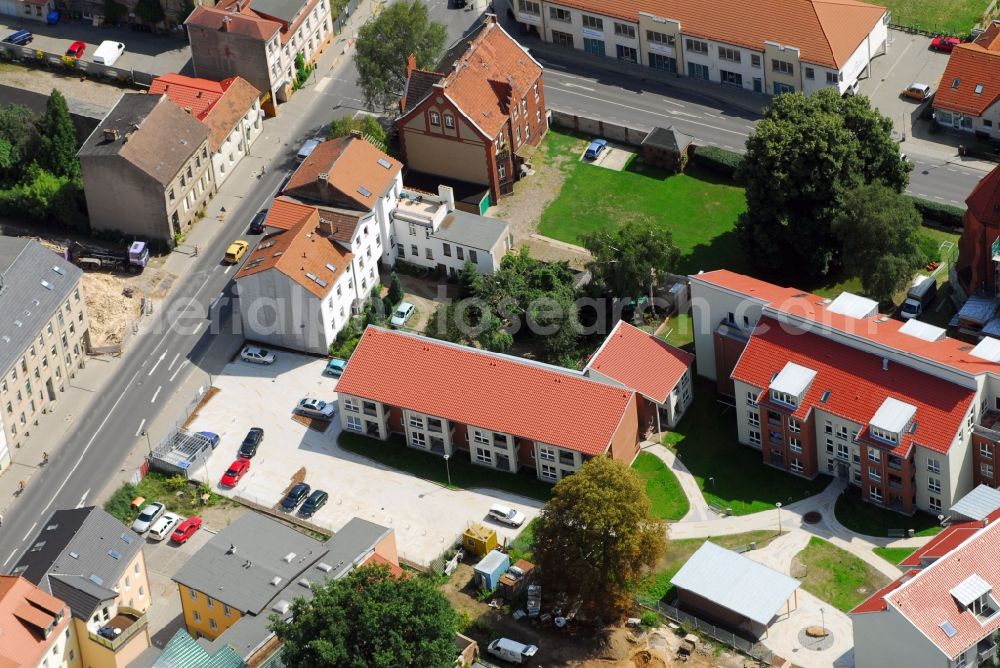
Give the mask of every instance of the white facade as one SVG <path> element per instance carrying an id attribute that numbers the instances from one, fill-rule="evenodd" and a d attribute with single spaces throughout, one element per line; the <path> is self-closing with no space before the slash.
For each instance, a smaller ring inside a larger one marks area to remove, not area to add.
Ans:
<path id="1" fill-rule="evenodd" d="M 218 150 L 213 154 L 211 159 L 217 187 L 224 182 L 235 167 L 250 150 L 250 147 L 262 132 L 263 126 L 262 122 L 264 114 L 260 107 L 259 99 L 255 99 L 253 105 L 234 127 Z"/>
<path id="2" fill-rule="evenodd" d="M 981 116 L 971 116 L 942 109 L 935 109 L 934 116 L 935 122 L 946 128 L 987 135 L 994 139 L 1000 139 L 1000 103 L 995 103 L 986 109 Z M 941 84 L 946 85 L 947 81 Z"/>
<path id="3" fill-rule="evenodd" d="M 313 62 L 326 41 L 333 35 L 332 19 L 328 0 L 319 0 L 289 38 L 282 45 L 280 34 L 275 35 L 267 44 L 267 59 L 272 96 L 277 96 L 277 91 L 285 86 L 291 86 L 295 78 L 295 58 L 298 53 L 302 53 L 306 63 Z M 302 6 L 303 11 L 308 7 L 307 3 Z M 295 23 L 297 16 L 291 23 Z"/>

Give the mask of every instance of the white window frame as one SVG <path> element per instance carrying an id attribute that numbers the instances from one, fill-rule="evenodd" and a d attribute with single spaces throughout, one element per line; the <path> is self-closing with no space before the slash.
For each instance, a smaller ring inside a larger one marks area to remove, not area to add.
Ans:
<path id="1" fill-rule="evenodd" d="M 345 428 L 351 431 L 360 432 L 362 431 L 362 421 L 360 416 L 351 415 L 347 415 L 346 418 Z"/>

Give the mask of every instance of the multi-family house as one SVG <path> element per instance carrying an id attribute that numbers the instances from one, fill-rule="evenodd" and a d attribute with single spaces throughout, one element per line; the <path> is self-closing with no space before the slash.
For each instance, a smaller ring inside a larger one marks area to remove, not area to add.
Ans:
<path id="1" fill-rule="evenodd" d="M 72 633 L 69 611 L 64 602 L 48 594 L 22 577 L 2 575 L 0 579 L 0 627 L 3 631 L 0 641 L 0 664 L 14 668 L 77 668 L 82 665 L 76 638 Z"/>
<path id="2" fill-rule="evenodd" d="M 265 224 L 280 231 L 264 238 L 248 257 L 235 278 L 238 288 L 241 321 L 245 336 L 260 342 L 318 354 L 326 354 L 338 333 L 355 312 L 357 299 L 352 268 L 352 254 L 329 236 L 316 208 L 279 197 L 272 202 Z"/>
<path id="3" fill-rule="evenodd" d="M 124 668 L 150 645 L 146 612 L 151 604 L 151 595 L 142 548 L 143 539 L 111 515 L 95 506 L 53 512 L 29 542 L 30 546 L 11 571 L 11 575 L 19 575 L 68 605 L 72 619 L 71 635 L 75 635 L 79 648 L 81 665 L 90 668 Z"/>
<path id="4" fill-rule="evenodd" d="M 903 323 L 878 313 L 877 302 L 845 292 L 833 300 L 722 270 L 690 276 L 692 311 L 698 373 L 715 381 L 718 392 L 733 399 L 740 442 L 761 452 L 764 463 L 804 477 L 828 474 L 845 477 L 867 501 L 906 513 L 923 510 L 938 514 L 979 482 L 998 487 L 994 462 L 1000 437 L 1000 342 L 989 337 L 974 346 L 947 336 L 944 329 L 915 320 Z"/>
<path id="5" fill-rule="evenodd" d="M 994 298 L 999 297 L 997 275 L 1000 270 L 1000 165 L 982 178 L 966 199 L 967 208 L 963 218 L 963 227 L 959 245 L 959 255 L 954 268 L 957 281 L 951 282 L 954 290 L 956 282 L 965 297 L 978 294 Z"/>
<path id="6" fill-rule="evenodd" d="M 177 571 L 173 578 L 178 587 L 185 628 L 193 637 L 210 640 L 212 648 L 228 646 L 251 665 L 260 665 L 280 648 L 280 643 L 269 628 L 271 615 L 287 618 L 293 599 L 311 597 L 311 585 L 341 578 L 357 567 L 370 564 L 385 565 L 400 575 L 394 530 L 354 517 L 326 541 L 320 541 L 261 514 L 247 513 L 214 536 Z"/>
<path id="7" fill-rule="evenodd" d="M 544 97 L 543 67 L 501 27 L 494 16 L 488 16 L 481 27 L 449 48 L 437 67 L 431 71 L 417 69 L 415 60 L 411 55 L 406 68 L 407 79 L 400 105 L 402 114 L 395 122 L 408 169 L 462 182 L 479 184 L 486 188 L 494 202 L 501 196 L 511 193 L 526 157 L 547 131 L 548 123 Z"/>
<path id="8" fill-rule="evenodd" d="M 644 0 L 626 3 L 610 3 L 599 0 L 517 0 L 511 3 L 518 21 L 539 35 L 544 41 L 637 66 L 634 74 L 641 76 L 639 66 L 769 94 L 799 91 L 807 94 L 828 86 L 842 93 L 855 93 L 859 79 L 868 75 L 871 59 L 886 52 L 889 12 L 883 7 L 853 0 L 764 0 L 748 4 L 739 0 L 725 0 L 708 3 L 691 0 Z"/>
<path id="9" fill-rule="evenodd" d="M 262 92 L 261 104 L 267 115 L 276 115 L 278 104 L 287 101 L 292 94 L 297 73 L 295 60 L 300 56 L 305 64 L 312 64 L 332 40 L 333 28 L 329 0 L 226 0 L 213 7 L 198 5 L 185 22 L 191 47 L 193 68 L 196 76 L 218 81 L 238 75 Z"/>
<path id="10" fill-rule="evenodd" d="M 213 81 L 176 74 L 167 74 L 154 79 L 148 93 L 165 95 L 184 111 L 192 115 L 207 126 L 210 131 L 210 149 L 214 180 L 217 188 L 221 185 L 244 156 L 248 154 L 253 143 L 261 134 L 263 127 L 263 114 L 259 103 L 260 92 L 241 77 L 233 77 L 220 81 Z"/>
<path id="11" fill-rule="evenodd" d="M 5 316 L 0 324 L 0 471 L 11 463 L 10 451 L 23 445 L 41 416 L 57 401 L 78 369 L 84 367 L 89 346 L 89 325 L 81 285 L 83 271 L 33 240 L 0 236 L 0 310 Z"/>
<path id="12" fill-rule="evenodd" d="M 0 2 L 0 15 L 4 15 L 24 21 L 32 21 L 42 23 L 48 22 L 49 16 L 52 11 L 56 10 L 56 4 L 55 0 L 4 0 Z"/>
<path id="13" fill-rule="evenodd" d="M 125 93 L 78 151 L 91 229 L 108 230 L 172 243 L 176 236 L 186 231 L 214 194 L 215 186 L 210 156 L 210 132 L 209 127 L 171 101 L 166 95 Z"/>
<path id="14" fill-rule="evenodd" d="M 1000 511 L 995 510 L 976 519 L 954 522 L 899 564 L 902 576 L 877 592 L 850 612 L 853 630 L 854 661 L 857 668 L 879 668 L 896 665 L 911 668 L 968 668 L 994 665 L 997 657 L 997 634 L 1000 629 L 1000 588 L 1000 561 L 996 558 L 1000 545 Z"/>
<path id="15" fill-rule="evenodd" d="M 465 456 L 474 464 L 512 473 L 527 469 L 542 481 L 557 482 L 594 457 L 606 455 L 629 464 L 637 456 L 640 437 L 640 396 L 633 382 L 658 399 L 664 386 L 678 384 L 689 368 L 678 362 L 674 351 L 640 345 L 648 373 L 637 373 L 609 360 L 606 376 L 581 372 L 369 325 L 337 385 L 342 428 L 384 441 L 399 434 L 409 447 L 445 457 Z M 651 378 L 658 373 L 671 377 L 661 383 Z"/>
<path id="16" fill-rule="evenodd" d="M 934 119 L 937 124 L 948 128 L 974 133 L 978 136 L 995 139 L 1000 138 L 1000 20 L 995 20 L 971 43 L 956 44 L 950 56 L 933 101 Z"/>

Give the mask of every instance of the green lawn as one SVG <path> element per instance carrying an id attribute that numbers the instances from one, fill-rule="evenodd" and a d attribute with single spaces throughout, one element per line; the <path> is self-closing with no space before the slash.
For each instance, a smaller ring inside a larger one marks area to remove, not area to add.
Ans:
<path id="1" fill-rule="evenodd" d="M 652 168 L 635 159 L 623 171 L 619 172 L 578 161 L 588 140 L 550 130 L 546 140 L 546 155 L 550 158 L 562 155 L 567 156 L 563 165 L 566 178 L 558 198 L 551 203 L 542 214 L 539 230 L 542 235 L 579 245 L 581 235 L 601 229 L 613 223 L 647 219 L 670 231 L 682 255 L 675 273 L 683 274 L 719 268 L 746 271 L 746 264 L 733 229 L 737 216 L 747 208 L 743 190 L 707 172 L 690 168 L 683 174 L 675 175 Z"/>
<path id="2" fill-rule="evenodd" d="M 179 475 L 171 476 L 151 471 L 137 486 L 127 482 L 116 490 L 104 505 L 104 509 L 125 523 L 130 524 L 138 514 L 138 510 L 131 507 L 132 500 L 140 496 L 145 498 L 143 505 L 157 501 L 164 503 L 168 510 L 184 516 L 197 515 L 202 508 L 219 504 L 239 505 L 226 497 L 216 494 L 206 485 L 190 481 Z M 202 503 L 201 496 L 208 493 L 207 503 Z"/>
<path id="3" fill-rule="evenodd" d="M 526 525 L 510 545 L 509 550 L 510 559 L 512 563 L 520 559 L 524 559 L 530 562 L 534 561 L 532 551 L 534 538 L 533 534 L 537 519 L 537 517 Z"/>
<path id="4" fill-rule="evenodd" d="M 954 34 L 964 34 L 969 32 L 980 19 L 988 4 L 988 0 L 887 0 L 883 3 L 891 12 L 891 24 L 917 28 L 924 31 Z"/>
<path id="5" fill-rule="evenodd" d="M 670 583 L 671 579 L 683 565 L 706 540 L 726 548 L 732 549 L 744 546 L 755 541 L 758 549 L 762 548 L 778 536 L 778 531 L 759 531 L 706 538 L 675 540 L 669 542 L 666 555 L 657 566 L 656 572 L 645 578 L 633 593 L 639 601 L 647 605 L 652 605 L 661 600 L 671 601 L 673 597 L 673 587 Z"/>
<path id="6" fill-rule="evenodd" d="M 693 323 L 690 313 L 679 313 L 671 317 L 664 328 L 659 334 L 659 338 L 676 347 L 680 348 L 689 349 L 693 354 Z"/>
<path id="7" fill-rule="evenodd" d="M 873 593 L 889 583 L 888 579 L 856 556 L 820 538 L 813 537 L 797 558 L 804 568 L 804 576 L 798 577 L 804 589 L 821 599 L 830 603 L 843 612 L 847 612 L 869 597 Z"/>
<path id="8" fill-rule="evenodd" d="M 877 547 L 872 551 L 876 554 L 892 564 L 897 565 L 912 554 L 915 550 L 915 548 L 889 548 Z"/>
<path id="9" fill-rule="evenodd" d="M 659 519 L 670 520 L 679 520 L 687 513 L 690 508 L 689 502 L 675 474 L 656 456 L 647 452 L 641 452 L 633 463 L 632 467 L 644 482 L 646 487 L 646 492 L 652 504 L 652 514 Z"/>
<path id="10" fill-rule="evenodd" d="M 338 436 L 338 445 L 347 451 L 366 457 L 386 466 L 407 472 L 417 477 L 447 486 L 449 468 L 451 485 L 453 489 L 488 488 L 509 492 L 544 501 L 549 498 L 553 486 L 524 474 L 505 474 L 489 468 L 472 464 L 467 453 L 459 452 L 446 464 L 443 458 L 407 447 L 399 435 L 393 435 L 389 441 L 382 441 L 346 431 Z"/>
<path id="11" fill-rule="evenodd" d="M 762 464 L 760 452 L 738 443 L 735 418 L 732 409 L 716 401 L 714 386 L 711 382 L 700 379 L 695 382 L 695 398 L 690 408 L 675 430 L 664 437 L 664 445 L 673 449 L 697 480 L 707 500 L 724 508 L 731 508 L 735 515 L 743 515 L 774 508 L 776 502 L 789 503 L 821 492 L 830 481 L 825 475 L 810 481 Z"/>
<path id="12" fill-rule="evenodd" d="M 878 537 L 887 537 L 890 529 L 913 529 L 916 536 L 933 536 L 940 532 L 942 528 L 936 516 L 920 511 L 910 517 L 869 504 L 861 499 L 860 491 L 854 487 L 849 487 L 846 492 L 839 497 L 835 507 L 835 514 L 838 521 L 850 530 L 866 535 Z"/>

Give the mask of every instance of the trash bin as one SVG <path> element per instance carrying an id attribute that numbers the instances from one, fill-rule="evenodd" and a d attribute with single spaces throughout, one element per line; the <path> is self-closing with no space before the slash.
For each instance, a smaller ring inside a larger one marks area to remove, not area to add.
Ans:
<path id="1" fill-rule="evenodd" d="M 733 515 L 733 511 L 732 508 L 728 507 L 725 510 L 725 514 L 727 517 Z"/>
<path id="2" fill-rule="evenodd" d="M 910 528 L 912 529 L 908 529 L 907 532 L 908 537 L 914 537 L 915 533 L 914 529 Z"/>

